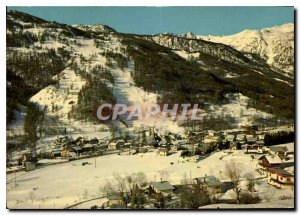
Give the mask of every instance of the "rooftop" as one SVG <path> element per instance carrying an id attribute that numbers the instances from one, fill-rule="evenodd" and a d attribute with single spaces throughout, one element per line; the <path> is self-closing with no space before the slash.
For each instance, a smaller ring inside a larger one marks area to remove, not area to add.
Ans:
<path id="1" fill-rule="evenodd" d="M 279 164 L 283 163 L 283 162 L 279 156 L 277 155 L 275 156 L 265 155 L 259 158 L 260 161 L 264 156 L 270 164 Z"/>
<path id="2" fill-rule="evenodd" d="M 209 186 L 212 187 L 216 186 L 220 186 L 222 184 L 219 179 L 218 179 L 214 176 L 206 176 L 202 177 L 198 177 L 194 179 L 198 181 L 198 182 L 205 183 Z"/>
<path id="3" fill-rule="evenodd" d="M 151 185 L 156 188 L 156 189 L 161 191 L 168 190 L 174 190 L 175 188 L 167 181 L 163 181 L 159 182 L 152 182 Z"/>
<path id="4" fill-rule="evenodd" d="M 269 169 L 268 170 L 268 171 L 274 173 L 278 174 L 282 176 L 292 176 L 294 175 L 289 172 L 283 169 L 279 168 L 271 168 Z"/>
<path id="5" fill-rule="evenodd" d="M 270 146 L 269 149 L 274 152 L 287 152 L 288 150 L 286 146 Z"/>

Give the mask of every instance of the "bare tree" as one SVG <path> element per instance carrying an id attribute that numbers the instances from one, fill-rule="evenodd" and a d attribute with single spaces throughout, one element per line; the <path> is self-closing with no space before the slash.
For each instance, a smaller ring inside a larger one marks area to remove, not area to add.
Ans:
<path id="1" fill-rule="evenodd" d="M 123 199 L 124 204 L 127 205 L 126 203 L 125 196 L 127 189 L 127 182 L 126 177 L 123 177 L 118 174 L 114 174 L 112 180 L 106 182 L 103 188 L 103 191 L 109 195 L 114 195 L 118 196 L 122 199 Z"/>
<path id="2" fill-rule="evenodd" d="M 240 189 L 241 177 L 242 179 L 241 174 L 242 170 L 241 169 L 237 162 L 233 160 L 231 160 L 231 162 L 226 164 L 225 166 L 225 170 L 224 174 L 229 178 L 234 185 L 234 187 L 233 189 L 236 195 L 236 198 L 238 205 L 240 202 L 241 187 Z"/>
<path id="3" fill-rule="evenodd" d="M 141 172 L 139 172 L 135 174 L 135 179 L 136 183 L 139 187 L 143 187 L 143 186 L 147 185 L 147 177 L 145 173 L 140 171 Z"/>

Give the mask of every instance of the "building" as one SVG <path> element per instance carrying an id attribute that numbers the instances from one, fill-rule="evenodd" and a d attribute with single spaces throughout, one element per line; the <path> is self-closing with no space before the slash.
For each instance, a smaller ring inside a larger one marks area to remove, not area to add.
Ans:
<path id="1" fill-rule="evenodd" d="M 121 196 L 117 195 L 109 195 L 108 198 L 109 202 L 108 200 L 108 205 L 106 205 L 110 207 L 115 206 L 123 206 L 124 204 L 123 198 Z"/>
<path id="2" fill-rule="evenodd" d="M 36 168 L 36 163 L 34 162 L 25 162 L 25 171 L 29 171 L 37 169 Z"/>
<path id="3" fill-rule="evenodd" d="M 294 174 L 291 173 L 283 169 L 279 168 L 269 168 L 268 171 L 268 183 L 278 188 L 285 188 L 283 187 L 294 185 Z"/>
<path id="4" fill-rule="evenodd" d="M 150 185 L 150 186 L 156 194 L 162 194 L 164 196 L 168 196 L 172 194 L 175 189 L 175 187 L 171 185 L 168 181 L 162 181 L 160 182 L 152 182 Z"/>
<path id="5" fill-rule="evenodd" d="M 255 137 L 247 137 L 246 135 L 246 143 L 252 145 L 250 144 L 255 144 L 257 140 L 257 138 Z"/>
<path id="6" fill-rule="evenodd" d="M 196 181 L 197 185 L 199 185 L 201 189 L 202 189 L 208 193 L 209 195 L 213 195 L 217 193 L 222 193 L 222 184 L 219 179 L 218 179 L 214 176 L 207 176 L 205 175 L 204 177 L 200 177 L 193 179 Z"/>
<path id="7" fill-rule="evenodd" d="M 124 146 L 125 143 L 124 140 L 117 140 L 116 143 L 119 144 L 120 147 Z"/>
<path id="8" fill-rule="evenodd" d="M 124 147 L 125 144 L 123 140 L 118 140 L 117 142 L 113 142 L 108 145 L 108 150 L 117 150 L 121 148 L 125 148 Z"/>
<path id="9" fill-rule="evenodd" d="M 287 147 L 283 146 L 285 147 L 281 146 L 270 146 L 269 149 L 269 153 L 273 155 L 275 155 L 284 156 L 287 151 L 288 153 L 288 151 Z"/>
<path id="10" fill-rule="evenodd" d="M 246 146 L 247 153 L 264 153 L 263 146 L 264 148 L 264 141 L 262 140 L 258 140 L 254 143 L 249 145 L 248 143 Z"/>
<path id="11" fill-rule="evenodd" d="M 170 151 L 175 153 L 175 152 L 179 151 L 180 147 L 179 145 L 175 145 L 171 146 L 171 147 Z"/>
<path id="12" fill-rule="evenodd" d="M 168 156 L 169 155 L 169 151 L 165 148 L 161 148 L 158 150 L 158 154 L 161 156 Z"/>
<path id="13" fill-rule="evenodd" d="M 276 167 L 280 167 L 281 166 L 283 162 L 279 156 L 277 155 L 273 156 L 269 155 L 264 155 L 258 159 L 260 165 L 266 168 Z"/>

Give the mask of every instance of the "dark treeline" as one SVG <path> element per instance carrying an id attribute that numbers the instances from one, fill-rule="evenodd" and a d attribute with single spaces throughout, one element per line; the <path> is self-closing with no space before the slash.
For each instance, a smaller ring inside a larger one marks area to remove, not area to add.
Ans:
<path id="1" fill-rule="evenodd" d="M 269 134 L 271 133 L 266 134 L 264 140 L 266 146 L 269 146 L 281 144 L 293 142 L 295 141 L 295 136 L 294 132 L 280 131 L 280 132 Z"/>

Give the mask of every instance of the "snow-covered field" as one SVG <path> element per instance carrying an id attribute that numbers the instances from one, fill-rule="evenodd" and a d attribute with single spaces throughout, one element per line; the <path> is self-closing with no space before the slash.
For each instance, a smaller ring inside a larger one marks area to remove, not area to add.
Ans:
<path id="1" fill-rule="evenodd" d="M 228 209 L 232 209 L 230 208 L 237 209 L 253 209 L 270 208 L 268 209 L 277 208 L 294 208 L 294 199 L 289 199 L 287 200 L 275 200 L 273 201 L 256 204 L 213 204 L 200 207 L 199 209 L 223 209 L 221 208 Z"/>
<path id="2" fill-rule="evenodd" d="M 123 175 L 129 175 L 141 171 L 145 172 L 149 181 L 169 180 L 173 184 L 179 184 L 185 176 L 193 178 L 208 175 L 214 175 L 223 180 L 227 180 L 223 173 L 225 165 L 232 160 L 237 161 L 244 173 L 252 173 L 256 179 L 262 177 L 255 171 L 257 163 L 252 160 L 250 155 L 245 155 L 243 151 L 235 151 L 231 154 L 221 151 L 213 154 L 197 163 L 188 161 L 180 157 L 180 152 L 166 157 L 158 156 L 156 150 L 145 154 L 128 155 L 124 153 L 120 155 L 108 155 L 95 158 L 84 159 L 61 164 L 53 165 L 38 169 L 27 173 L 21 172 L 17 173 L 17 186 L 15 187 L 14 180 L 15 174 L 7 174 L 7 204 L 8 208 L 63 208 L 82 201 L 104 195 L 100 189 L 107 180 L 112 180 L 115 173 Z M 265 190 L 272 187 L 264 182 L 259 185 L 261 190 Z M 81 166 L 82 161 L 87 161 L 91 165 Z M 84 193 L 88 196 L 84 199 Z"/>

